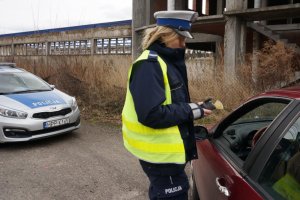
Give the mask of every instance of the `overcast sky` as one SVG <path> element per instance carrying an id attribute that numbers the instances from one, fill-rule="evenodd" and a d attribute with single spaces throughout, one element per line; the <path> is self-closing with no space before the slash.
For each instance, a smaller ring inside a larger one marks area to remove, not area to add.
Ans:
<path id="1" fill-rule="evenodd" d="M 0 34 L 14 33 L 27 31 L 40 30 L 52 28 L 57 28 L 70 26 L 74 26 L 117 21 L 132 19 L 132 0 L 0 0 Z"/>

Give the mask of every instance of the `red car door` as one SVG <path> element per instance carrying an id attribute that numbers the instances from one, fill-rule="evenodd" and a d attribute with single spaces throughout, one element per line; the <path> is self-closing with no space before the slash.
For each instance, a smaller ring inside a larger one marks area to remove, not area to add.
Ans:
<path id="1" fill-rule="evenodd" d="M 198 159 L 192 162 L 193 172 L 193 176 L 199 196 L 201 200 L 220 200 L 224 199 L 233 200 L 259 200 L 270 196 L 258 183 L 255 173 L 264 167 L 264 163 L 268 158 L 263 156 L 266 151 L 274 149 L 274 144 L 264 145 L 254 145 L 253 142 L 260 130 L 265 130 L 262 140 L 267 141 L 277 127 L 290 111 L 285 107 L 293 107 L 289 100 L 276 98 L 263 98 L 265 97 L 252 100 L 240 107 L 211 130 L 211 139 L 197 140 Z M 256 163 L 256 170 L 251 166 Z M 255 178 L 255 180 L 249 177 Z"/>
<path id="2" fill-rule="evenodd" d="M 225 199 L 232 200 L 258 200 L 263 199 L 244 179 L 224 158 L 218 149 L 208 139 L 203 141 L 198 141 L 197 145 L 199 157 L 198 159 L 193 161 L 193 168 L 196 167 L 200 169 L 193 169 L 194 180 L 197 186 L 197 188 L 201 188 L 206 190 L 198 190 L 199 196 L 201 200 L 221 200 Z"/>

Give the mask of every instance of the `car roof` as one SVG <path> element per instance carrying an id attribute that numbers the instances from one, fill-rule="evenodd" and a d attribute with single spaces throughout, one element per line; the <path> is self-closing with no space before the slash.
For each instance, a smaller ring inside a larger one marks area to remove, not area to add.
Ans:
<path id="1" fill-rule="evenodd" d="M 0 75 L 1 73 L 5 73 L 20 72 L 24 72 L 24 70 L 19 68 L 17 68 L 15 63 L 1 63 L 0 61 Z"/>
<path id="2" fill-rule="evenodd" d="M 294 99 L 300 99 L 300 86 L 298 85 L 296 86 L 295 86 L 284 88 L 276 89 L 266 92 L 263 93 L 255 97 L 263 97 L 267 96 L 274 97 L 282 97 Z"/>

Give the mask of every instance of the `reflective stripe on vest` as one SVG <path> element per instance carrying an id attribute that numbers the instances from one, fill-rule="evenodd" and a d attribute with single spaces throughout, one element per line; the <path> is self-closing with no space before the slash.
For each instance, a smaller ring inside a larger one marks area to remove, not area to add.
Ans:
<path id="1" fill-rule="evenodd" d="M 127 91 L 125 103 L 122 114 L 122 129 L 124 144 L 127 150 L 139 159 L 153 163 L 176 163 L 181 164 L 186 162 L 185 154 L 184 145 L 180 134 L 178 126 L 168 127 L 170 128 L 155 129 L 142 125 L 144 124 L 139 123 L 135 109 L 133 99 L 131 93 L 129 89 L 129 82 L 133 65 L 139 61 L 148 59 L 150 52 L 149 50 L 145 50 L 141 55 L 132 65 L 129 70 L 127 87 Z M 157 59 L 159 63 L 163 73 L 164 84 L 165 88 L 165 95 L 166 99 L 163 103 L 163 105 L 171 104 L 172 103 L 170 87 L 167 75 L 167 67 L 165 62 L 157 55 Z M 153 54 L 149 56 L 153 58 Z"/>

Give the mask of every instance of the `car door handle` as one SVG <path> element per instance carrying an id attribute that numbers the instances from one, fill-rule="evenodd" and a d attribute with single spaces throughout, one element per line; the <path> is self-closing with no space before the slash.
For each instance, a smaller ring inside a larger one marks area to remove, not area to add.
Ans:
<path id="1" fill-rule="evenodd" d="M 220 192 L 222 193 L 227 197 L 231 196 L 230 195 L 230 193 L 228 189 L 225 185 L 225 181 L 224 178 L 221 178 L 217 177 L 216 180 L 216 184 Z"/>

